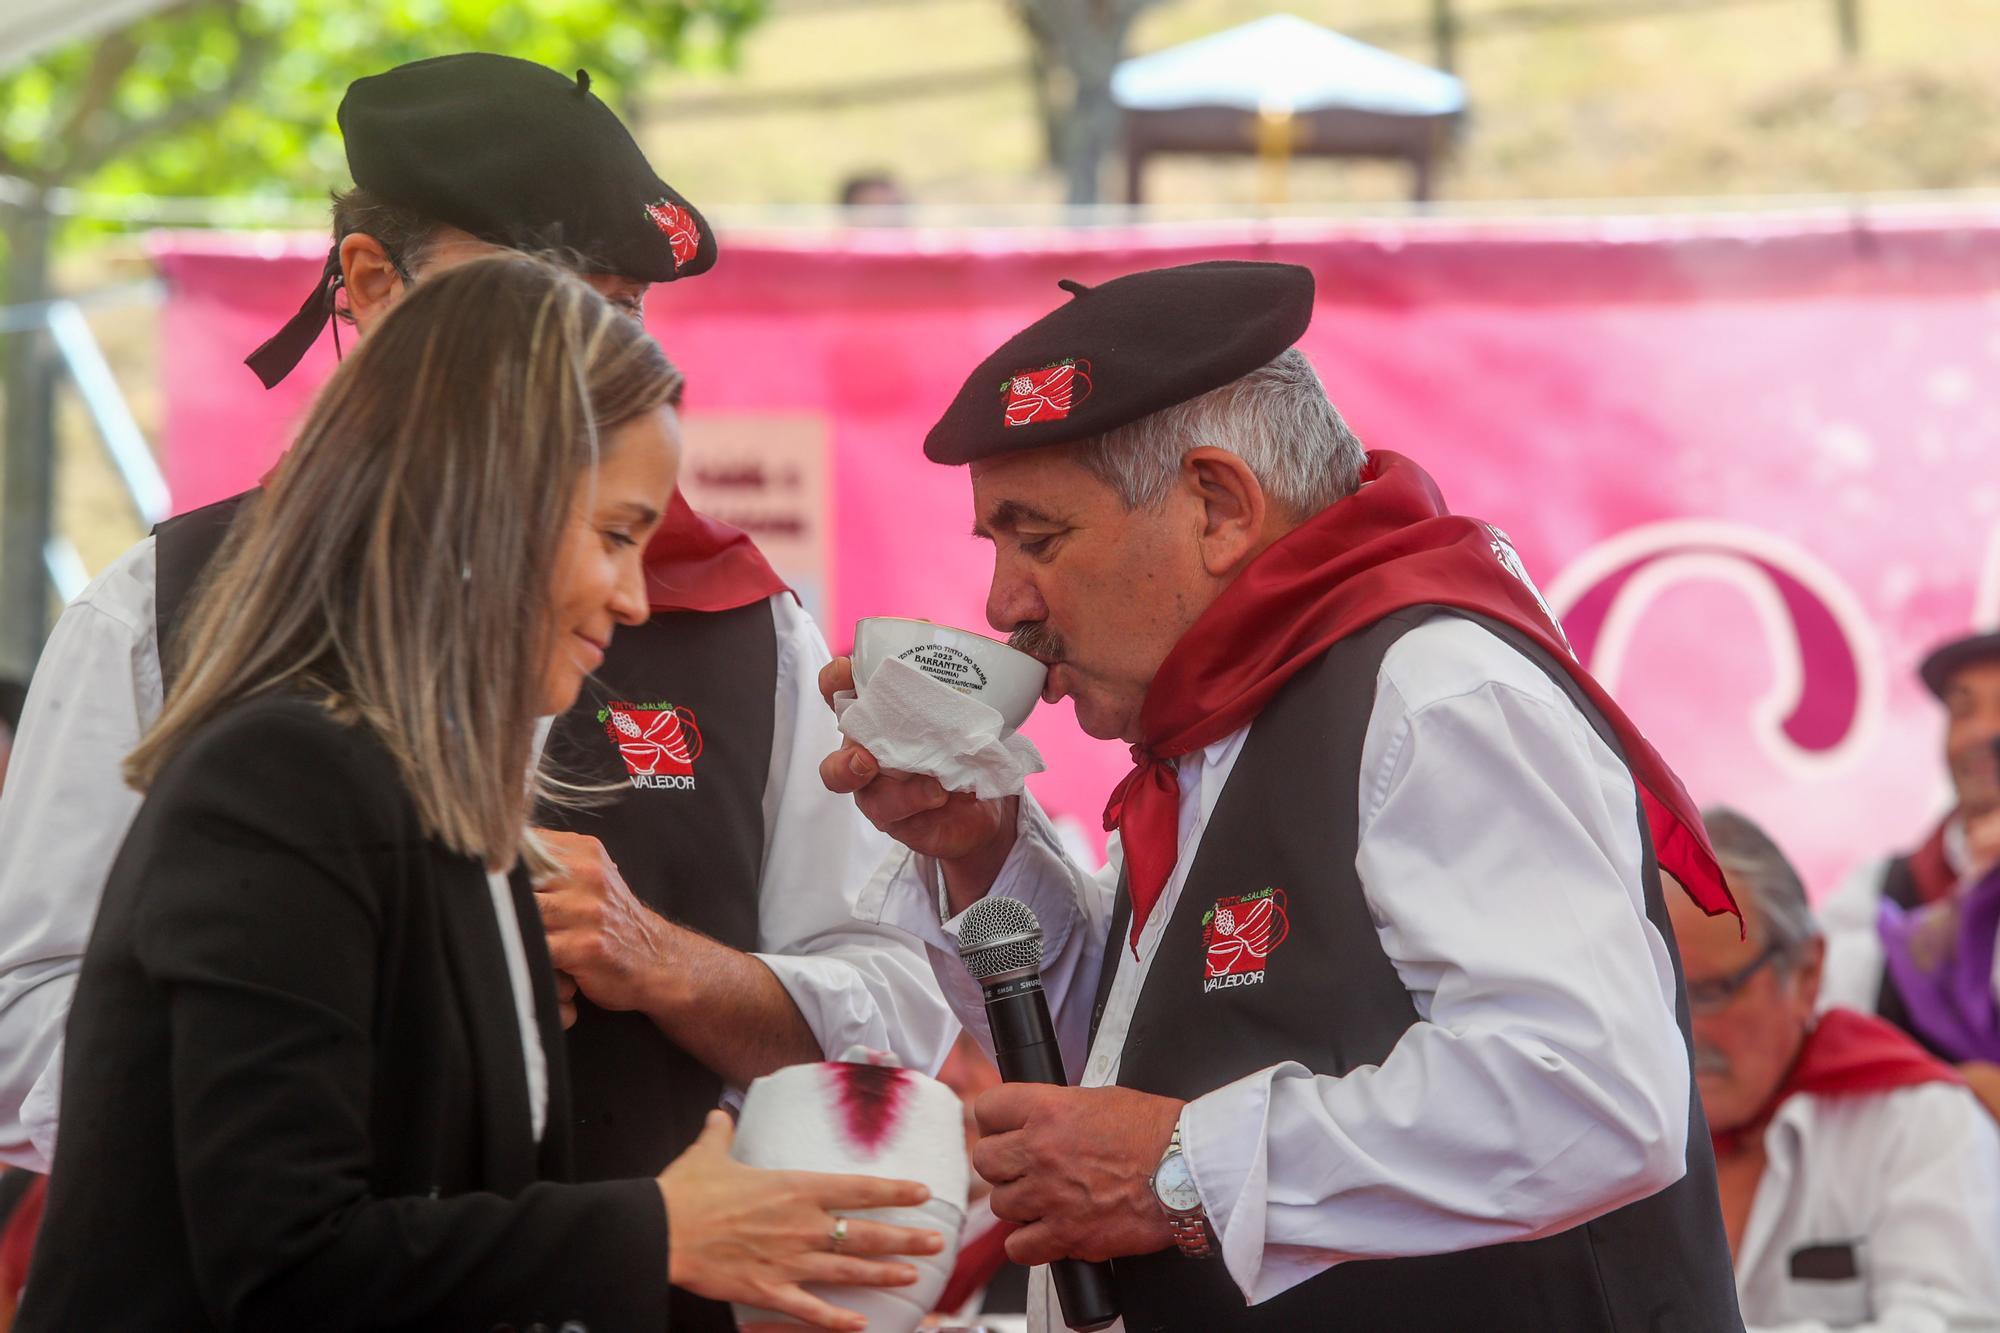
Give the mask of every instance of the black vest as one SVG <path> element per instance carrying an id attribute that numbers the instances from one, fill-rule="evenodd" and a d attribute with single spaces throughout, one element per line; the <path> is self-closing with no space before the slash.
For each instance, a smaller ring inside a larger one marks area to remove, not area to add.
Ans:
<path id="1" fill-rule="evenodd" d="M 155 618 L 164 694 L 170 693 L 181 666 L 177 634 L 185 610 L 229 532 L 236 515 L 262 493 L 254 489 L 171 518 L 155 526 Z"/>
<path id="2" fill-rule="evenodd" d="M 598 837 L 636 896 L 663 916 L 742 952 L 756 949 L 759 887 L 766 843 L 763 804 L 773 742 L 777 644 L 771 606 L 763 601 L 720 613 L 663 612 L 639 627 L 619 627 L 604 663 L 572 709 L 553 724 L 545 754 L 564 772 L 592 782 L 622 784 L 618 797 L 606 806 L 543 813 L 544 825 Z M 720 1103 L 721 1078 L 673 1043 L 642 1013 L 604 1011 L 579 997 L 577 1020 L 568 1035 L 577 1176 L 584 1181 L 654 1176 L 697 1137 L 707 1112 Z M 674 1333 L 734 1333 L 729 1308 L 675 1288 L 669 1296 Z M 619 723 L 642 733 L 636 745 Z"/>
<path id="3" fill-rule="evenodd" d="M 1382 657 L 1397 638 L 1441 608 L 1402 611 L 1337 644 L 1284 688 L 1257 718 L 1214 812 L 1142 989 L 1123 1048 L 1119 1084 L 1188 1100 L 1286 1059 L 1335 1077 L 1384 1060 L 1419 1015 L 1377 936 L 1356 870 L 1359 759 Z M 1219 1259 L 1189 1260 L 1173 1249 L 1114 1262 L 1127 1333 L 1336 1330 L 1456 1333 L 1475 1328 L 1485 1333 L 1720 1333 L 1741 1328 L 1705 1118 L 1691 1085 L 1687 1174 L 1669 1188 L 1558 1235 L 1443 1255 L 1343 1263 L 1255 1307 L 1247 1306 Z M 1643 812 L 1639 811 L 1647 914 L 1674 958 L 1677 1021 L 1686 1040 L 1688 1017 L 1679 961 Z M 1616 753 L 1617 738 L 1563 670 L 1522 635 L 1471 616 L 1538 664 L 1569 696 Z M 1096 1011 L 1100 1015 L 1129 919 L 1129 898 L 1120 891 Z M 1225 938 L 1267 914 L 1275 942 L 1263 958 L 1237 950 Z M 1220 936 L 1213 922 L 1225 910 L 1234 917 Z"/>
<path id="4" fill-rule="evenodd" d="M 540 811 L 539 823 L 599 838 L 635 895 L 661 915 L 741 951 L 756 949 L 759 887 L 767 838 L 762 809 L 773 743 L 777 641 L 770 605 L 763 600 L 728 612 L 657 614 L 643 626 L 619 628 L 604 663 L 571 710 L 552 725 L 546 755 L 571 779 L 618 786 L 617 796 L 585 810 Z M 603 1011 L 579 997 L 577 1021 L 567 1036 L 575 1179 L 589 1181 L 654 1176 L 692 1142 L 723 1091 L 720 1078 L 678 1047 L 641 1013 Z M 171 519 L 156 528 L 156 606 L 164 672 L 170 686 L 172 630 L 239 508 L 255 491 Z M 678 1333 L 732 1333 L 729 1307 L 673 1290 L 671 1327 Z"/>
<path id="5" fill-rule="evenodd" d="M 546 814 L 546 824 L 601 839 L 634 893 L 663 916 L 743 952 L 756 949 L 759 887 L 766 840 L 762 807 L 773 741 L 776 634 L 770 606 L 764 601 L 723 613 L 664 613 L 637 627 L 620 627 L 605 662 L 573 709 L 555 722 L 545 751 L 561 772 L 624 789 L 606 806 Z M 643 1013 L 602 1011 L 580 999 L 579 1018 L 569 1033 L 578 1170 L 585 1180 L 655 1175 L 698 1135 L 705 1114 L 719 1103 L 721 1079 L 675 1045 Z M 619 729 L 620 720 L 642 732 L 637 744 Z"/>

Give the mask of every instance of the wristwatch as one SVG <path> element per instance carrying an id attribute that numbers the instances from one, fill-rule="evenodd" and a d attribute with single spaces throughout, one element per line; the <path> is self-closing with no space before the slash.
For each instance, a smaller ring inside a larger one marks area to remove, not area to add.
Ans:
<path id="1" fill-rule="evenodd" d="M 1216 1253 L 1205 1210 L 1190 1168 L 1181 1146 L 1180 1130 L 1176 1126 L 1169 1144 L 1151 1180 L 1151 1188 L 1167 1219 L 1175 1242 L 1183 1255 L 1192 1258 L 1208 1258 Z"/>

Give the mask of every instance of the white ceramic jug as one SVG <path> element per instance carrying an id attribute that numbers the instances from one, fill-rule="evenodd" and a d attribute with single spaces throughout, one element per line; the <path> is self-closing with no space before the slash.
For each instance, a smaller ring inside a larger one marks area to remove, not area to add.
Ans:
<path id="1" fill-rule="evenodd" d="M 737 1160 L 761 1168 L 869 1175 L 918 1181 L 929 1187 L 931 1198 L 918 1208 L 863 1210 L 850 1215 L 936 1231 L 946 1240 L 942 1252 L 927 1256 L 897 1256 L 920 1271 L 916 1285 L 897 1288 L 838 1287 L 809 1284 L 808 1289 L 828 1302 L 865 1314 L 871 1333 L 911 1333 L 937 1301 L 952 1270 L 970 1182 L 962 1105 L 953 1091 L 935 1079 L 892 1065 L 852 1061 L 791 1066 L 754 1081 L 748 1090 L 736 1128 L 732 1153 Z M 796 1324 L 790 1317 L 738 1305 L 734 1309 L 738 1323 Z"/>

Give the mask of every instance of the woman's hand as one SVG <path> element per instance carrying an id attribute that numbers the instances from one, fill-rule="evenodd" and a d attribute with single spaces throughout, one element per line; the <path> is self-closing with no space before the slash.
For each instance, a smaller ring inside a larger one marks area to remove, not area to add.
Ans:
<path id="1" fill-rule="evenodd" d="M 861 1176 L 760 1170 L 737 1163 L 727 1154 L 734 1128 L 725 1112 L 711 1111 L 701 1136 L 658 1177 L 669 1220 L 669 1280 L 673 1285 L 714 1300 L 736 1302 L 789 1315 L 820 1328 L 861 1331 L 866 1319 L 805 1292 L 800 1283 L 885 1287 L 909 1285 L 919 1278 L 913 1266 L 867 1256 L 936 1254 L 945 1241 L 935 1232 L 851 1219 L 839 1253 L 833 1251 L 834 1212 L 921 1205 L 930 1195 L 922 1184 Z"/>

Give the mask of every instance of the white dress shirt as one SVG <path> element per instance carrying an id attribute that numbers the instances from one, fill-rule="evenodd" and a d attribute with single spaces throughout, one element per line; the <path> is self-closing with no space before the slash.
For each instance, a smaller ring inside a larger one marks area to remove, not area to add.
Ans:
<path id="1" fill-rule="evenodd" d="M 0 1161 L 44 1171 L 53 1156 L 59 1109 L 62 1037 L 76 975 L 108 872 L 142 799 L 123 782 L 120 764 L 162 709 L 162 688 L 155 620 L 155 544 L 149 536 L 118 558 L 64 610 L 37 665 L 0 804 Z M 769 600 L 779 642 L 773 747 L 763 804 L 766 850 L 759 887 L 757 956 L 784 985 L 824 1052 L 835 1057 L 854 1044 L 895 1051 L 907 1066 L 929 1071 L 939 1066 L 956 1029 L 914 944 L 900 932 L 855 918 L 855 895 L 891 845 L 843 797 L 834 797 L 820 783 L 816 766 L 841 740 L 817 689 L 817 673 L 830 656 L 818 629 L 791 596 L 781 593 Z"/>
<path id="2" fill-rule="evenodd" d="M 1824 1333 L 1837 1329 L 1869 1333 L 1965 1333 L 2000 1330 L 2000 1133 L 1975 1097 L 1963 1087 L 1933 1083 L 1873 1094 L 1791 1097 L 1779 1108 L 1764 1136 L 1767 1158 L 1736 1258 L 1736 1277 L 1742 1316 L 1753 1333 Z M 1853 1244 L 1858 1275 L 1847 1280 L 1793 1278 L 1790 1257 L 1801 1248 L 1829 1244 Z"/>
<path id="3" fill-rule="evenodd" d="M 1477 624 L 1440 615 L 1405 634 L 1384 657 L 1362 750 L 1356 867 L 1381 941 L 1421 1016 L 1383 1063 L 1329 1078 L 1290 1061 L 1256 1072 L 1190 1102 L 1181 1117 L 1182 1142 L 1229 1271 L 1249 1303 L 1261 1302 L 1345 1259 L 1439 1253 L 1552 1234 L 1659 1191 L 1684 1175 L 1690 1084 L 1687 1051 L 1675 1023 L 1673 973 L 1665 942 L 1644 915 L 1636 792 L 1630 775 L 1563 692 L 1533 664 Z M 1024 798 L 1018 840 L 992 890 L 1028 902 L 1045 927 L 1043 975 L 1071 1079 L 1089 1087 L 1114 1082 L 1130 1016 L 1201 839 L 1249 728 L 1181 759 L 1180 858 L 1137 943 L 1116 942 L 1114 980 L 1095 1045 L 1085 1047 L 1119 857 L 1093 877 L 1065 858 L 1043 813 Z M 861 898 L 862 910 L 923 937 L 944 992 L 970 1030 L 988 1042 L 979 990 L 955 957 L 956 919 L 941 922 L 936 864 L 903 852 L 886 862 Z M 1036 1328 L 1062 1326 L 1040 1270 Z"/>

